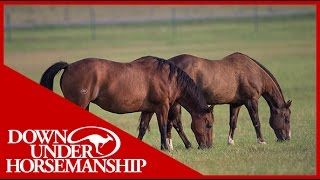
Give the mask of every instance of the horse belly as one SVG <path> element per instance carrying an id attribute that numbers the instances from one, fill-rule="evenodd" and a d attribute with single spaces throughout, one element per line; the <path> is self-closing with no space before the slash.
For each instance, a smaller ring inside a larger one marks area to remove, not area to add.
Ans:
<path id="1" fill-rule="evenodd" d="M 206 100 L 208 104 L 227 104 L 233 101 L 236 97 L 238 83 L 234 77 L 233 76 L 223 75 L 219 73 L 215 73 L 214 75 L 202 75 L 200 79 L 199 77 L 197 84 L 201 89 Z"/>
<path id="2" fill-rule="evenodd" d="M 254 97 L 260 97 L 261 93 L 261 88 L 257 88 L 257 83 L 251 82 L 249 80 L 245 82 L 241 81 L 236 81 L 228 80 L 227 83 L 219 82 L 220 83 L 215 83 L 215 87 L 214 85 L 212 85 L 208 88 L 203 89 L 203 92 L 208 104 L 242 104 L 248 99 L 250 99 Z"/>
<path id="3" fill-rule="evenodd" d="M 120 114 L 140 111 L 145 99 L 146 93 L 142 91 L 125 88 L 121 88 L 113 91 L 108 90 L 110 91 L 101 92 L 98 96 L 94 103 L 101 107 L 103 109 L 111 112 Z"/>
<path id="4" fill-rule="evenodd" d="M 236 94 L 236 93 L 235 89 L 229 88 L 223 89 L 225 88 L 216 87 L 218 88 L 213 88 L 205 89 L 203 92 L 203 93 L 208 104 L 227 104 L 235 100 Z"/>

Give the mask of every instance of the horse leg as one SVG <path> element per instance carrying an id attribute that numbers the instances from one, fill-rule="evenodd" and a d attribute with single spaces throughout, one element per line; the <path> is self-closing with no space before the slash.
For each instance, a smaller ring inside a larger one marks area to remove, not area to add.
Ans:
<path id="1" fill-rule="evenodd" d="M 145 134 L 147 129 L 149 128 L 149 124 L 151 119 L 153 115 L 153 113 L 143 112 L 142 111 L 140 117 L 139 132 L 138 139 L 142 140 Z"/>
<path id="2" fill-rule="evenodd" d="M 168 118 L 170 123 L 168 125 L 170 124 L 171 128 L 170 129 L 168 128 L 168 138 L 170 138 L 171 142 L 170 146 L 171 145 L 172 146 L 171 132 L 172 126 L 174 127 L 182 140 L 186 148 L 190 148 L 191 147 L 191 143 L 190 142 L 186 136 L 182 126 L 181 117 L 181 107 L 179 104 L 175 103 L 170 109 Z"/>
<path id="3" fill-rule="evenodd" d="M 230 116 L 229 125 L 230 127 L 228 139 L 228 144 L 234 145 L 234 134 L 237 124 L 238 116 L 241 106 L 240 104 L 240 106 L 238 105 L 230 104 Z"/>
<path id="4" fill-rule="evenodd" d="M 179 104 L 175 103 L 170 107 L 169 111 L 168 116 L 167 133 L 167 137 L 166 142 L 168 144 L 168 148 L 171 150 L 173 150 L 172 136 L 171 131 L 172 133 L 173 122 L 175 119 L 177 111 L 176 113 L 176 106 Z"/>
<path id="5" fill-rule="evenodd" d="M 168 119 L 169 103 L 168 105 L 164 105 L 156 112 L 157 118 L 159 129 L 161 136 L 161 149 L 168 149 L 168 144 L 166 143 L 167 133 L 167 123 Z"/>
<path id="6" fill-rule="evenodd" d="M 173 123 L 170 119 L 169 117 L 167 125 L 167 135 L 166 142 L 168 146 L 169 150 L 173 150 L 172 136 L 171 131 L 172 131 Z"/>
<path id="7" fill-rule="evenodd" d="M 256 132 L 257 138 L 257 142 L 260 144 L 266 144 L 265 140 L 263 139 L 262 134 L 260 128 L 260 124 L 258 112 L 258 100 L 256 99 L 249 99 L 245 104 L 247 108 L 251 119 Z"/>

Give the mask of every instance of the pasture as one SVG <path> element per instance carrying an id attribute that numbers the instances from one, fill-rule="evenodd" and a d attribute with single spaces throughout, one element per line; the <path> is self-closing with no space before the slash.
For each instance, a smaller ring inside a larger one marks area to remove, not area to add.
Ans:
<path id="1" fill-rule="evenodd" d="M 236 20 L 202 21 L 177 24 L 174 31 L 172 31 L 170 22 L 143 24 L 100 26 L 96 29 L 96 40 L 91 40 L 89 27 L 20 29 L 12 31 L 12 42 L 5 42 L 5 56 L 4 63 L 32 80 L 38 82 L 42 73 L 53 63 L 61 60 L 72 62 L 87 57 L 98 57 L 123 62 L 130 61 L 145 55 L 150 55 L 168 58 L 185 53 L 212 59 L 218 59 L 237 51 L 244 53 L 257 60 L 270 70 L 279 82 L 286 100 L 293 99 L 291 119 L 292 138 L 289 142 L 277 143 L 275 135 L 269 124 L 269 108 L 265 100 L 261 97 L 259 110 L 262 132 L 268 145 L 260 145 L 256 143 L 256 135 L 247 111 L 243 106 L 240 112 L 238 124 L 235 134 L 235 146 L 226 145 L 229 128 L 229 105 L 216 106 L 214 110 L 215 121 L 213 129 L 214 147 L 209 150 L 198 150 L 195 138 L 190 128 L 191 116 L 184 110 L 182 119 L 186 133 L 194 148 L 187 150 L 176 132 L 173 130 L 173 140 L 174 150 L 170 152 L 163 152 L 205 175 L 248 175 L 275 174 L 282 175 L 315 174 L 316 166 L 316 115 L 315 110 L 316 80 L 315 15 L 299 17 L 285 17 L 260 19 L 258 30 L 255 30 L 252 19 Z M 120 115 L 107 112 L 92 104 L 89 111 L 123 130 L 136 137 L 138 133 L 137 128 L 140 113 Z M 155 117 L 151 121 L 151 131 L 146 133 L 144 142 L 159 150 L 160 146 L 160 136 Z M 54 89 L 55 93 L 61 94 L 59 83 L 60 76 L 57 76 Z"/>

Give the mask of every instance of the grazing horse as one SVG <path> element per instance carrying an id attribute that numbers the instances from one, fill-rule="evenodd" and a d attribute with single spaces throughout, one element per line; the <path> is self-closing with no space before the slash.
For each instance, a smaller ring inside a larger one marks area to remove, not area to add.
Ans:
<path id="1" fill-rule="evenodd" d="M 270 108 L 271 115 L 269 121 L 270 126 L 273 128 L 278 141 L 289 140 L 291 135 L 290 126 L 290 116 L 291 112 L 290 107 L 292 101 L 285 102 L 282 91 L 275 77 L 265 67 L 255 60 L 244 54 L 236 52 L 220 60 L 209 60 L 185 54 L 176 56 L 168 60 L 175 64 L 187 73 L 195 82 L 202 91 L 207 103 L 212 105 L 225 104 L 230 104 L 230 127 L 228 139 L 228 144 L 234 144 L 234 133 L 236 128 L 239 111 L 244 104 L 248 111 L 256 132 L 257 142 L 261 144 L 266 144 L 265 140 L 262 135 L 260 128 L 260 123 L 258 113 L 258 101 L 261 96 L 266 100 Z M 187 149 L 191 145 L 183 131 L 181 120 L 181 107 L 176 103 L 171 108 L 169 112 L 169 120 L 167 133 L 170 140 L 171 138 L 171 129 L 173 125 L 182 139 Z M 140 118 L 139 133 L 138 139 L 142 139 L 149 124 L 152 114 L 142 113 Z M 171 143 L 170 148 L 173 148 Z"/>
<path id="2" fill-rule="evenodd" d="M 64 97 L 83 108 L 89 110 L 89 106 L 90 102 L 95 103 L 103 109 L 110 112 L 119 114 L 143 111 L 143 112 L 156 113 L 161 137 L 161 149 L 169 149 L 166 142 L 168 113 L 170 106 L 176 101 L 180 103 L 192 116 L 192 129 L 201 148 L 206 148 L 211 146 L 212 142 L 212 132 L 213 116 L 212 111 L 207 105 L 204 97 L 192 79 L 183 71 L 174 64 L 159 58 L 150 56 L 146 56 L 133 61 L 129 63 L 121 63 L 102 59 L 92 58 L 88 58 L 77 61 L 71 64 L 64 62 L 59 62 L 54 64 L 45 71 L 42 76 L 40 82 L 41 85 L 51 90 L 53 89 L 53 81 L 55 76 L 60 70 L 65 69 L 60 80 L 60 84 Z"/>

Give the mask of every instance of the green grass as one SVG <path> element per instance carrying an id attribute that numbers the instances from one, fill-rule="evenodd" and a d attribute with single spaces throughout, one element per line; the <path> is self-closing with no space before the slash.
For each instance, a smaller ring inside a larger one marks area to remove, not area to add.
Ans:
<path id="1" fill-rule="evenodd" d="M 215 106 L 214 143 L 214 148 L 207 150 L 198 150 L 196 141 L 190 127 L 190 115 L 183 110 L 183 122 L 186 133 L 193 145 L 193 149 L 187 150 L 175 131 L 173 135 L 174 151 L 165 153 L 204 174 L 240 174 L 244 175 L 253 174 L 315 174 L 316 163 L 315 158 L 315 125 L 316 121 L 315 114 L 315 74 L 316 70 L 315 45 L 315 16 L 305 16 L 304 17 L 260 19 L 258 31 L 255 31 L 253 21 L 249 19 L 237 21 L 203 21 L 177 24 L 174 32 L 170 23 L 158 23 L 147 24 L 112 26 L 99 26 L 96 33 L 97 39 L 91 40 L 90 29 L 86 27 L 72 28 L 52 28 L 16 30 L 12 32 L 13 41 L 5 43 L 5 64 L 38 82 L 45 69 L 58 60 L 72 62 L 85 57 L 99 57 L 119 61 L 130 61 L 145 55 L 153 55 L 168 58 L 183 53 L 187 53 L 211 59 L 218 59 L 237 51 L 242 52 L 256 59 L 268 68 L 274 75 L 281 86 L 286 100 L 293 99 L 291 117 L 292 141 L 284 143 L 277 143 L 276 138 L 268 123 L 269 115 L 269 108 L 263 98 L 260 99 L 259 113 L 262 127 L 262 132 L 268 144 L 259 146 L 256 142 L 255 132 L 246 109 L 243 107 L 239 115 L 238 125 L 235 134 L 235 146 L 227 145 L 229 109 L 227 105 Z M 138 134 L 137 129 L 139 113 L 120 115 L 107 112 L 94 105 L 91 105 L 91 112 L 135 136 Z M 160 147 L 160 137 L 155 117 L 151 122 L 151 131 L 145 135 L 144 141 L 157 149 Z M 57 77 L 54 92 L 61 94 Z"/>
<path id="2" fill-rule="evenodd" d="M 174 8 L 176 18 L 177 17 L 210 17 L 223 14 L 226 15 L 231 15 L 235 16 L 246 13 L 254 14 L 257 6 L 227 5 L 187 5 L 189 6 L 181 5 L 137 5 L 133 6 L 127 5 L 118 6 L 106 5 L 92 5 L 84 6 L 80 5 L 62 6 L 44 5 L 40 6 L 36 5 L 9 5 L 5 7 L 5 12 L 11 14 L 11 24 L 15 25 L 23 23 L 33 23 L 40 24 L 54 22 L 67 23 L 71 21 L 89 21 L 90 19 L 91 10 L 94 10 L 96 20 L 109 20 L 113 21 L 121 19 L 140 18 L 172 18 L 172 13 Z M 304 7 L 291 5 L 283 6 L 277 6 L 261 5 L 257 7 L 258 14 L 267 13 L 292 12 L 310 12 L 314 11 L 314 7 L 309 5 L 303 6 Z"/>

